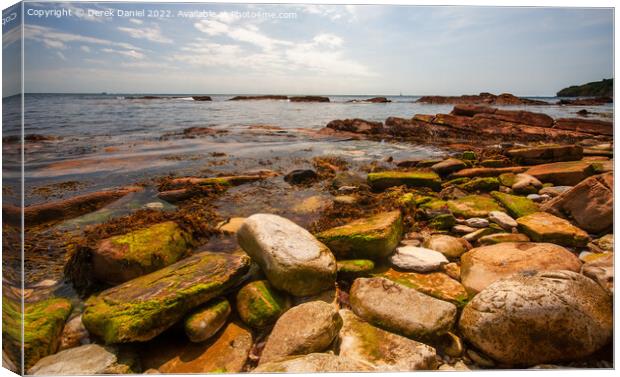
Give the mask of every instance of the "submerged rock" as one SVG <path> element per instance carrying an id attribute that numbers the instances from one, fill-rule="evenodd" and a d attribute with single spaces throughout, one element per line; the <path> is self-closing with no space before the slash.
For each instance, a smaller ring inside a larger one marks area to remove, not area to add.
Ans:
<path id="1" fill-rule="evenodd" d="M 306 183 L 311 182 L 317 179 L 318 177 L 317 173 L 313 170 L 307 169 L 300 169 L 296 170 L 293 170 L 283 177 L 285 181 L 291 184 L 302 184 Z"/>
<path id="2" fill-rule="evenodd" d="M 525 197 L 495 191 L 491 193 L 491 194 L 501 205 L 505 207 L 510 215 L 515 218 L 519 218 L 539 211 L 538 205 L 531 200 Z"/>
<path id="3" fill-rule="evenodd" d="M 348 310 L 341 310 L 340 315 L 343 320 L 343 325 L 339 333 L 339 355 L 371 364 L 379 371 L 400 371 L 404 372 L 418 370 L 433 370 L 437 368 L 436 353 L 435 349 L 427 345 L 378 328 L 363 320 Z"/>
<path id="4" fill-rule="evenodd" d="M 260 280 L 249 283 L 239 290 L 236 297 L 237 307 L 237 311 L 242 321 L 252 328 L 259 329 L 273 325 L 277 320 L 291 305 L 290 299 L 283 293 L 277 291 L 265 280 Z"/>
<path id="5" fill-rule="evenodd" d="M 550 270 L 561 270 L 580 271 L 581 263 L 576 256 L 563 247 L 549 243 L 507 242 L 499 244 L 475 248 L 461 256 L 461 281 L 469 293 L 474 294 L 481 291 L 493 282 L 519 272 Z"/>
<path id="6" fill-rule="evenodd" d="M 364 362 L 344 357 L 326 353 L 312 353 L 307 355 L 290 357 L 280 361 L 271 362 L 263 364 L 254 369 L 251 373 L 308 373 L 331 372 L 359 372 L 372 371 L 375 369 L 370 365 Z"/>
<path id="7" fill-rule="evenodd" d="M 306 230 L 289 220 L 276 215 L 266 214 L 256 214 L 247 218 L 237 233 L 238 243 L 259 265 L 274 288 L 287 292 L 295 296 L 305 296 L 315 294 L 333 287 L 336 276 L 336 260 L 329 249 Z"/>
<path id="8" fill-rule="evenodd" d="M 436 173 L 428 171 L 382 171 L 384 172 L 370 173 L 368 175 L 368 183 L 373 190 L 384 190 L 391 187 L 404 185 L 408 187 L 427 187 L 439 192 L 441 188 L 441 179 Z"/>
<path id="9" fill-rule="evenodd" d="M 402 217 L 400 211 L 395 211 L 380 213 L 368 218 L 356 220 L 345 225 L 327 230 L 317 234 L 317 238 L 328 246 L 331 251 L 339 258 L 359 258 L 377 260 L 389 255 L 396 247 L 401 240 L 403 228 L 402 221 Z"/>
<path id="10" fill-rule="evenodd" d="M 409 246 L 405 246 L 403 247 L 398 247 L 395 252 L 391 255 L 389 259 L 392 264 L 401 269 L 422 272 L 436 271 L 444 264 L 449 262 L 443 254 L 434 250 L 419 247 Z"/>
<path id="11" fill-rule="evenodd" d="M 185 319 L 184 324 L 185 333 L 192 342 L 202 342 L 212 337 L 224 326 L 231 311 L 230 303 L 224 298 L 218 298 L 206 304 L 194 311 Z"/>
<path id="12" fill-rule="evenodd" d="M 542 272 L 519 274 L 492 284 L 477 295 L 464 309 L 460 319 L 459 326 L 466 339 L 479 349 L 496 360 L 508 365 L 525 366 L 577 359 L 590 355 L 612 340 L 613 328 L 612 301 L 609 295 L 593 281 L 577 273 L 568 271 L 546 271 Z"/>
<path id="13" fill-rule="evenodd" d="M 527 216 L 516 219 L 519 225 L 519 229 L 533 240 L 539 242 L 550 242 L 565 246 L 586 246 L 589 240 L 588 234 L 584 231 L 574 226 L 568 221 L 545 212 L 536 212 Z"/>
<path id="14" fill-rule="evenodd" d="M 65 350 L 53 355 L 43 358 L 27 371 L 29 375 L 86 375 L 109 374 L 133 374 L 141 372 L 139 362 L 136 357 L 132 352 L 119 352 L 119 348 L 115 346 L 104 346 L 96 344 L 89 344 Z"/>
<path id="15" fill-rule="evenodd" d="M 100 337 L 107 343 L 120 343 L 150 340 L 175 323 L 194 308 L 220 295 L 228 289 L 238 284 L 249 269 L 250 259 L 245 256 L 204 252 L 187 258 L 165 268 L 129 281 L 90 297 L 86 302 L 83 318 L 83 322 L 89 332 Z"/>
<path id="16" fill-rule="evenodd" d="M 262 353 L 259 364 L 277 361 L 287 356 L 300 355 L 323 351 L 328 348 L 336 337 L 342 324 L 342 320 L 334 306 L 321 301 L 311 301 L 291 308 L 279 318 L 270 334 Z"/>
<path id="17" fill-rule="evenodd" d="M 353 311 L 359 316 L 371 323 L 404 336 L 419 339 L 433 338 L 442 335 L 451 329 L 456 319 L 456 305 L 426 295 L 405 286 L 384 278 L 360 278 L 355 280 L 350 291 L 350 303 Z"/>
<path id="18" fill-rule="evenodd" d="M 181 259 L 191 245 L 192 239 L 190 235 L 179 227 L 175 222 L 167 221 L 125 234 L 108 238 L 99 242 L 92 252 L 92 260 L 94 275 L 97 280 L 111 284 L 119 284 L 167 266 Z"/>

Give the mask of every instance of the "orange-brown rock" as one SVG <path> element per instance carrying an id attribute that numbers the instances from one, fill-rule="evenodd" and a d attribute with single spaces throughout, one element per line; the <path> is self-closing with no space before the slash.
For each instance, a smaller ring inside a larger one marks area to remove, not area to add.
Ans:
<path id="1" fill-rule="evenodd" d="M 595 173 L 595 169 L 593 167 L 593 162 L 585 161 L 570 161 L 566 162 L 559 162 L 533 166 L 525 172 L 527 174 L 535 177 L 544 183 L 553 183 L 554 185 L 565 186 L 573 186 Z"/>
<path id="2" fill-rule="evenodd" d="M 489 113 L 483 113 L 475 114 L 474 117 L 490 118 L 514 123 L 530 125 L 541 127 L 549 127 L 553 126 L 553 118 L 545 114 L 525 111 L 503 110 L 498 109 L 491 114 Z"/>
<path id="3" fill-rule="evenodd" d="M 415 102 L 438 104 L 477 104 L 500 105 L 547 105 L 548 103 L 544 101 L 534 100 L 517 97 L 511 94 L 505 93 L 498 95 L 494 95 L 490 93 L 481 93 L 478 95 L 446 96 L 423 96 Z"/>
<path id="4" fill-rule="evenodd" d="M 489 177 L 498 176 L 505 173 L 523 173 L 527 168 L 518 166 L 516 167 L 492 168 L 474 168 L 464 169 L 452 174 L 450 178 L 473 177 Z"/>
<path id="5" fill-rule="evenodd" d="M 356 118 L 354 119 L 334 120 L 328 123 L 326 127 L 332 129 L 340 131 L 359 133 L 366 134 L 378 134 L 383 132 L 383 124 L 380 122 L 374 122 Z"/>
<path id="6" fill-rule="evenodd" d="M 560 129 L 587 133 L 599 135 L 612 136 L 613 134 L 613 122 L 591 119 L 569 118 L 560 118 L 555 120 L 555 128 Z"/>
<path id="7" fill-rule="evenodd" d="M 549 162 L 556 162 L 581 160 L 583 156 L 583 149 L 581 146 L 573 145 L 542 145 L 530 147 L 510 149 L 507 153 L 520 163 L 527 164 L 539 164 Z"/>
<path id="8" fill-rule="evenodd" d="M 592 106 L 603 105 L 609 103 L 613 103 L 613 98 L 609 97 L 594 97 L 596 98 L 591 98 L 569 99 L 562 99 L 557 103 L 560 105 L 585 106 Z"/>

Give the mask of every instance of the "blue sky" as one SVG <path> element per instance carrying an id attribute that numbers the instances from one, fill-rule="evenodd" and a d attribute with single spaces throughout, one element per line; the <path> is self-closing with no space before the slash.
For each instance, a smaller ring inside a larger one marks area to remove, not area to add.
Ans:
<path id="1" fill-rule="evenodd" d="M 562 87 L 613 77 L 613 13 L 611 9 L 383 6 L 178 4 L 115 3 L 49 4 L 26 3 L 26 7 L 38 10 L 72 9 L 72 17 L 47 17 L 25 16 L 25 87 L 28 92 L 196 93 L 347 94 L 429 94 L 456 95 L 483 92 L 509 92 L 519 95 L 552 95 Z M 118 17 L 117 10 L 171 10 L 171 18 Z M 178 11 L 211 11 L 207 18 L 178 18 Z M 294 13 L 283 18 L 249 17 L 232 12 L 264 12 L 277 15 Z M 103 10 L 114 9 L 114 17 L 88 16 L 88 10 Z M 3 48 L 9 48 L 11 40 L 4 32 Z"/>

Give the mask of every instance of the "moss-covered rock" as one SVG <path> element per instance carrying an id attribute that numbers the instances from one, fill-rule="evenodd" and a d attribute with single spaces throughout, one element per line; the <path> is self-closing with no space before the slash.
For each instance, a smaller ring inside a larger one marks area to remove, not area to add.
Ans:
<path id="1" fill-rule="evenodd" d="M 448 207 L 455 216 L 464 218 L 481 217 L 487 217 L 489 212 L 494 211 L 501 211 L 501 207 L 491 198 L 487 196 L 477 195 L 470 195 L 457 199 L 448 201 Z"/>
<path id="2" fill-rule="evenodd" d="M 401 239 L 403 230 L 402 217 L 400 211 L 391 211 L 377 214 L 371 217 L 354 221 L 348 224 L 321 232 L 316 236 L 320 241 L 326 244 L 335 255 L 340 258 L 356 258 L 377 260 L 390 254 L 396 247 Z"/>
<path id="3" fill-rule="evenodd" d="M 514 173 L 506 173 L 499 175 L 498 179 L 499 179 L 500 184 L 507 187 L 512 187 L 516 181 L 516 174 Z"/>
<path id="4" fill-rule="evenodd" d="M 369 275 L 375 267 L 375 263 L 371 260 L 365 259 L 354 259 L 352 260 L 343 260 L 337 261 L 338 275 L 339 278 L 350 279 Z"/>
<path id="5" fill-rule="evenodd" d="M 531 214 L 539 211 L 538 205 L 531 200 L 527 198 L 495 191 L 491 193 L 494 198 L 504 206 L 508 212 L 512 217 L 517 218 Z"/>
<path id="6" fill-rule="evenodd" d="M 26 371 L 42 358 L 56 352 L 58 348 L 60 339 L 64 324 L 72 309 L 72 303 L 66 298 L 51 298 L 31 303 L 25 302 L 23 316 L 20 302 L 3 295 L 2 304 L 2 320 L 3 348 L 18 365 L 21 359 L 22 345 L 23 339 L 24 367 Z M 24 332 L 22 337 L 22 323 Z"/>
<path id="7" fill-rule="evenodd" d="M 373 276 L 385 278 L 433 297 L 459 305 L 461 305 L 467 301 L 468 295 L 464 286 L 444 273 L 438 272 L 427 273 L 403 272 L 392 269 L 381 268 L 374 272 Z"/>
<path id="8" fill-rule="evenodd" d="M 511 242 L 529 242 L 530 240 L 528 236 L 524 234 L 520 233 L 495 233 L 497 234 L 492 234 L 481 237 L 478 241 L 481 245 L 492 245 L 500 243 Z"/>
<path id="9" fill-rule="evenodd" d="M 442 187 L 446 188 L 444 187 L 459 185 L 469 182 L 471 179 L 472 178 L 464 177 L 460 177 L 462 178 L 458 178 L 452 179 L 446 182 L 442 183 Z"/>
<path id="10" fill-rule="evenodd" d="M 237 303 L 237 311 L 242 321 L 252 328 L 259 329 L 273 325 L 284 312 L 289 309 L 291 305 L 290 300 L 287 295 L 276 290 L 271 286 L 267 280 L 259 280 L 247 284 L 239 290 L 236 297 Z"/>
<path id="11" fill-rule="evenodd" d="M 383 171 L 385 172 L 369 173 L 368 176 L 368 182 L 373 190 L 384 190 L 391 187 L 404 185 L 408 187 L 427 187 L 437 191 L 441 188 L 441 179 L 435 172 L 427 171 Z"/>
<path id="12" fill-rule="evenodd" d="M 231 311 L 231 306 L 227 299 L 223 298 L 219 298 L 209 302 L 191 313 L 184 321 L 184 325 L 185 333 L 192 342 L 202 342 L 214 336 L 225 323 Z"/>
<path id="13" fill-rule="evenodd" d="M 496 159 L 490 159 L 488 160 L 484 160 L 480 162 L 480 165 L 484 167 L 496 167 L 494 168 L 505 167 L 506 165 L 506 160 Z"/>
<path id="14" fill-rule="evenodd" d="M 432 218 L 432 219 L 429 223 L 429 227 L 439 230 L 447 230 L 452 228 L 456 223 L 456 218 L 451 214 L 441 214 Z"/>
<path id="15" fill-rule="evenodd" d="M 459 185 L 460 188 L 465 190 L 472 191 L 482 191 L 486 192 L 496 190 L 498 189 L 500 184 L 498 178 L 494 177 L 478 177 L 480 178 L 475 178 L 463 184 Z"/>
<path id="16" fill-rule="evenodd" d="M 465 151 L 464 153 L 463 151 L 462 158 L 465 160 L 476 160 L 477 158 L 477 156 L 475 152 L 473 151 Z"/>
<path id="17" fill-rule="evenodd" d="M 533 241 L 540 242 L 548 242 L 555 243 L 560 245 L 577 247 L 582 246 L 586 246 L 589 240 L 588 234 L 584 231 L 576 227 L 566 220 L 555 216 L 545 212 L 536 212 L 517 219 L 518 226 L 519 230 L 529 236 Z"/>
<path id="18" fill-rule="evenodd" d="M 105 239 L 99 242 L 92 254 L 93 269 L 96 279 L 114 285 L 160 269 L 178 261 L 187 251 L 192 242 L 191 236 L 180 228 L 175 222 L 167 221 L 125 234 Z"/>
<path id="19" fill-rule="evenodd" d="M 107 343 L 120 343 L 149 340 L 161 333 L 186 315 L 190 310 L 219 296 L 228 289 L 238 284 L 250 267 L 250 258 L 244 256 L 204 252 L 187 258 L 165 268 L 129 281 L 109 289 L 89 298 L 86 303 L 82 319 L 89 332 L 100 337 Z"/>

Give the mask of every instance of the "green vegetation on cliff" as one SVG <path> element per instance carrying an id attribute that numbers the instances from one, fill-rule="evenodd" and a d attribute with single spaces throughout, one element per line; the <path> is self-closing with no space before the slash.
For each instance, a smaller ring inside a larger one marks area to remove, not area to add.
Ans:
<path id="1" fill-rule="evenodd" d="M 585 84 L 577 86 L 577 85 L 562 89 L 557 94 L 558 97 L 576 97 L 581 96 L 604 97 L 613 97 L 613 79 L 603 79 L 602 81 L 592 82 Z"/>

